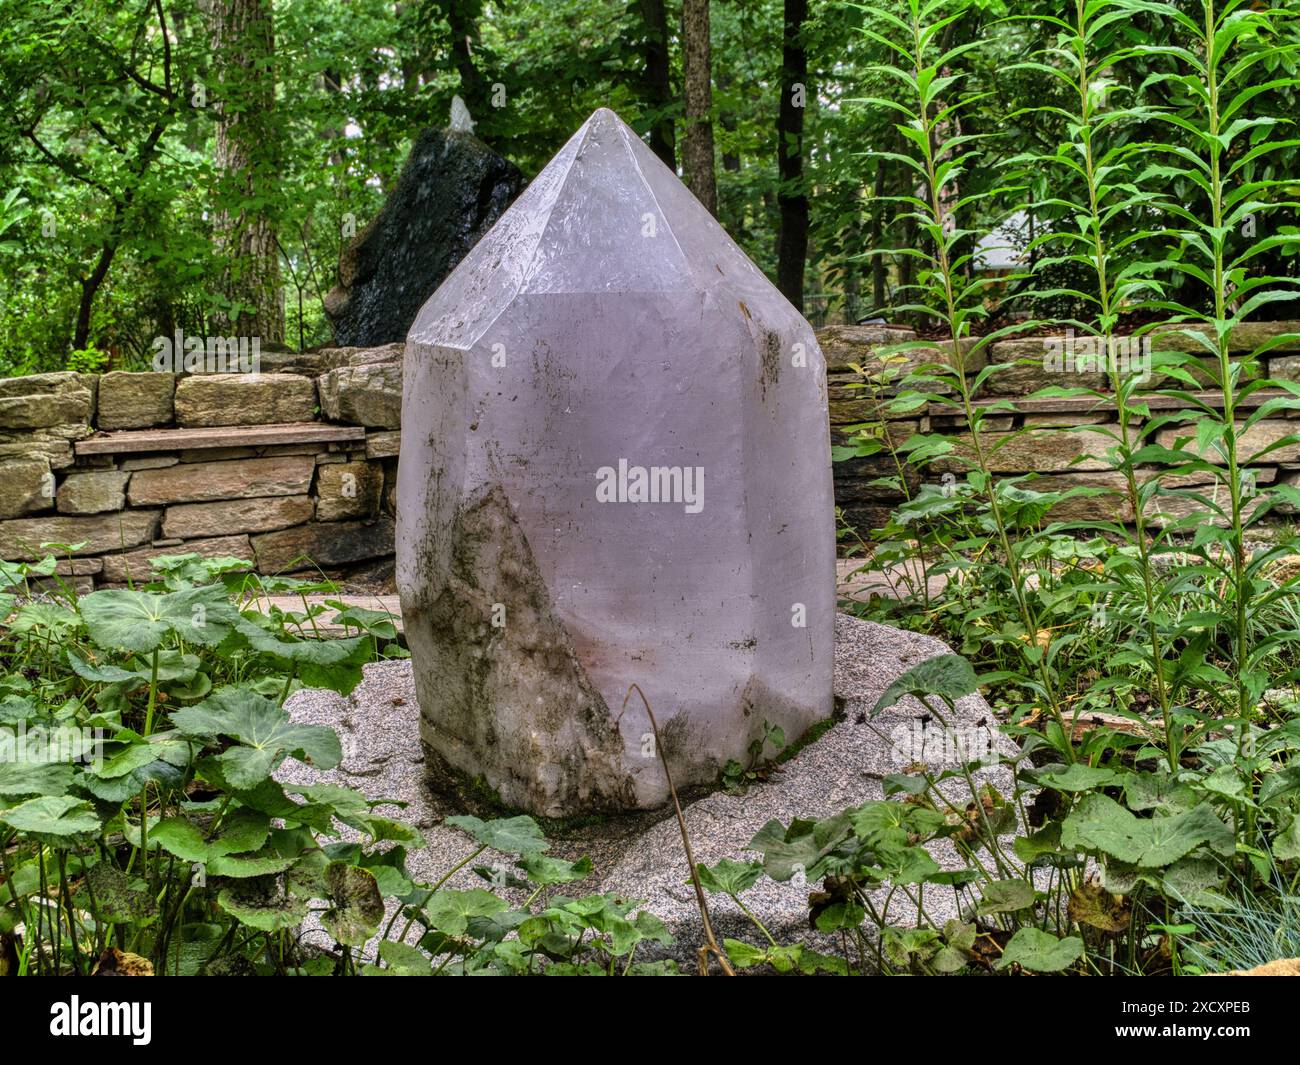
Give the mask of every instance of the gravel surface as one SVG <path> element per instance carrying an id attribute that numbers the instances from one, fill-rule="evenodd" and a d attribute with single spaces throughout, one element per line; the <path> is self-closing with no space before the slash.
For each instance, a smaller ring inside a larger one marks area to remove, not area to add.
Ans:
<path id="1" fill-rule="evenodd" d="M 835 690 L 843 719 L 742 795 L 717 792 L 683 805 L 696 861 L 710 864 L 723 857 L 747 858 L 746 844 L 767 821 L 823 817 L 883 795 L 881 779 L 910 760 L 897 745 L 916 735 L 926 708 L 907 698 L 869 723 L 866 716 L 893 679 L 923 660 L 950 650 L 941 641 L 841 615 L 836 623 Z M 286 705 L 295 721 L 334 726 L 342 737 L 345 756 L 340 768 L 323 773 L 296 762 L 286 762 L 277 775 L 284 783 L 332 782 L 358 788 L 370 798 L 394 803 L 378 810 L 419 827 L 428 845 L 408 856 L 412 878 L 431 883 L 476 849 L 472 839 L 441 821 L 464 810 L 426 789 L 418 733 L 418 712 L 409 660 L 367 665 L 364 682 L 347 698 L 320 689 L 296 692 Z M 554 834 L 551 853 L 568 858 L 590 855 L 595 869 L 589 882 L 566 886 L 566 895 L 606 889 L 646 900 L 678 939 L 668 953 L 691 966 L 702 934 L 676 820 L 663 813 L 601 820 Z M 800 939 L 827 951 L 837 946 L 809 930 L 807 895 L 816 885 L 778 884 L 764 877 L 745 897 L 748 906 L 782 944 Z M 959 701 L 954 726 L 983 737 L 1006 754 L 1015 749 L 992 729 L 993 715 L 978 693 Z M 758 942 L 759 934 L 728 898 L 710 902 L 717 934 Z M 932 887 L 922 899 L 928 916 L 940 924 L 957 911 L 950 889 Z M 906 893 L 883 891 L 876 904 L 896 920 L 908 922 L 916 912 Z M 451 877 L 449 887 L 480 887 L 483 881 L 468 866 Z M 994 766 L 979 773 L 1007 795 L 1011 774 Z M 962 864 L 950 845 L 932 847 L 934 858 L 947 868 Z M 958 807 L 970 800 L 962 780 L 945 783 Z M 328 945 L 328 936 L 313 923 L 303 930 L 308 941 Z M 511 859 L 487 852 L 474 863 L 488 866 Z"/>

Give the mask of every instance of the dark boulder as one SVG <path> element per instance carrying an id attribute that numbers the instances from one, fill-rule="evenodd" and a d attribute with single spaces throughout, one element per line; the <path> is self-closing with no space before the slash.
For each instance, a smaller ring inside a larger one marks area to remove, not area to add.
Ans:
<path id="1" fill-rule="evenodd" d="M 428 129 L 416 140 L 395 188 L 376 217 L 351 243 L 340 262 L 340 282 L 323 301 L 339 346 L 370 347 L 403 340 L 421 306 L 517 196 L 527 182 L 519 170 L 470 133 L 447 129 Z"/>

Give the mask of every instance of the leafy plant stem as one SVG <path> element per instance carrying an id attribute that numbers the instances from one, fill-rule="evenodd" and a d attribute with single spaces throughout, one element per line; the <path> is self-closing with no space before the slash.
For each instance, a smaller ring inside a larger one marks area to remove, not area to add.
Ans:
<path id="1" fill-rule="evenodd" d="M 159 650 L 155 647 L 151 657 L 151 672 L 144 730 L 144 736 L 148 737 L 152 734 L 153 722 L 157 693 L 157 685 L 159 662 Z"/>

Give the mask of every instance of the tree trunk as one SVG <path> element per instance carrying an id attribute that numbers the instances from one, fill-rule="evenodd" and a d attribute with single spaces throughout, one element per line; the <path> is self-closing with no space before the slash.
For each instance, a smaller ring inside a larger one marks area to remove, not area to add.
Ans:
<path id="1" fill-rule="evenodd" d="M 673 100 L 670 71 L 669 34 L 664 0 L 640 0 L 640 11 L 644 29 L 644 56 L 645 64 L 642 79 L 644 100 L 656 117 L 650 129 L 650 147 L 669 168 L 676 172 L 676 143 L 674 122 L 669 110 Z"/>
<path id="2" fill-rule="evenodd" d="M 803 310 L 805 260 L 807 255 L 809 220 L 809 204 L 803 185 L 803 141 L 804 107 L 807 96 L 807 56 L 802 40 L 802 29 L 807 16 L 807 0 L 784 0 L 784 37 L 782 71 L 782 90 L 778 119 L 778 202 L 780 218 L 777 248 L 777 286 L 796 309 Z"/>
<path id="3" fill-rule="evenodd" d="M 886 192 L 886 160 L 880 157 L 876 162 L 876 169 L 870 231 L 871 250 L 877 253 L 883 239 L 883 214 L 885 209 L 883 199 Z M 882 254 L 873 254 L 871 258 L 873 315 L 881 315 L 886 303 L 886 261 Z"/>
<path id="4" fill-rule="evenodd" d="M 491 126 L 490 87 L 479 71 L 474 58 L 474 51 L 479 39 L 478 23 L 482 6 L 481 0 L 441 0 L 441 6 L 449 28 L 452 50 L 460 80 L 460 94 L 475 122 Z M 484 137 L 490 135 L 484 130 L 479 130 Z"/>
<path id="5" fill-rule="evenodd" d="M 745 210 L 744 191 L 736 178 L 727 178 L 719 185 L 717 217 L 732 236 L 739 241 L 744 234 Z M 723 143 L 718 146 L 723 173 L 727 175 L 739 175 L 742 163 L 741 156 L 735 145 L 739 123 L 735 113 L 724 109 L 719 112 L 718 121 L 724 134 Z M 730 90 L 734 78 L 720 70 L 717 76 L 717 87 L 725 96 Z"/>
<path id="6" fill-rule="evenodd" d="M 220 0 L 210 5 L 216 86 L 215 162 L 218 182 L 218 199 L 213 221 L 216 249 L 223 262 L 223 294 L 238 310 L 213 316 L 215 329 L 233 328 L 234 335 L 259 338 L 261 343 L 282 344 L 284 339 L 284 310 L 276 235 L 276 212 L 270 201 L 280 179 L 277 148 L 279 134 L 274 122 L 275 84 L 274 35 L 270 0 Z"/>
<path id="7" fill-rule="evenodd" d="M 709 0 L 683 0 L 682 11 L 683 66 L 685 130 L 683 141 L 683 167 L 685 183 L 705 207 L 716 216 L 717 206 L 713 129 L 711 118 L 712 97 L 711 74 Z"/>
<path id="8" fill-rule="evenodd" d="M 107 275 L 117 250 L 117 245 L 115 241 L 101 246 L 99 257 L 92 272 L 88 277 L 81 280 L 81 291 L 77 316 L 74 328 L 73 350 L 85 350 L 90 344 L 90 333 L 94 300 Z"/>
<path id="9" fill-rule="evenodd" d="M 319 136 L 330 144 L 329 162 L 331 167 L 341 174 L 346 163 L 346 129 L 344 124 L 336 125 L 331 124 L 321 129 Z M 342 105 L 341 110 L 346 106 L 342 100 L 342 76 L 337 71 L 327 68 L 322 73 L 319 84 L 327 97 L 338 98 L 337 102 Z"/>
<path id="10" fill-rule="evenodd" d="M 123 229 L 128 211 L 135 199 L 136 187 L 132 182 L 116 201 L 105 239 L 101 246 L 99 258 L 90 276 L 81 280 L 81 292 L 73 339 L 73 350 L 81 350 L 89 347 L 94 299 L 106 278 L 123 236 Z M 135 170 L 136 178 L 142 177 L 155 157 L 156 148 L 174 113 L 175 98 L 170 96 L 167 114 L 156 123 L 140 148 Z M 167 73 L 167 91 L 170 95 L 170 72 Z"/>

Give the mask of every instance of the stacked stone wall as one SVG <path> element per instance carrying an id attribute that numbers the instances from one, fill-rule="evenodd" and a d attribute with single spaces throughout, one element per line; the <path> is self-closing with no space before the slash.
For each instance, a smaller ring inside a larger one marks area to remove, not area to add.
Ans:
<path id="1" fill-rule="evenodd" d="M 374 349 L 333 348 L 304 354 L 262 353 L 258 373 L 52 373 L 0 380 L 0 559 L 15 561 L 60 555 L 58 576 L 84 590 L 149 579 L 149 557 L 187 552 L 248 559 L 263 573 L 307 573 L 319 567 L 334 576 L 365 572 L 381 583 L 390 578 L 401 393 L 401 344 Z"/>
<path id="2" fill-rule="evenodd" d="M 991 470 L 999 477 L 1035 474 L 1025 486 L 1044 493 L 1078 486 L 1115 490 L 1124 483 L 1105 456 L 1119 435 L 1114 400 L 1087 395 L 1030 398 L 1031 394 L 1048 387 L 1105 390 L 1108 380 L 1099 357 L 1080 337 L 1042 336 L 996 341 L 963 358 L 971 387 L 989 365 L 1002 367 L 980 381 L 975 395 L 989 411 L 983 423 L 983 439 Z M 950 341 L 889 353 L 890 346 L 917 341 L 909 330 L 872 326 L 828 326 L 817 333 L 827 364 L 833 444 L 848 445 L 858 424 L 881 425 L 896 445 L 918 432 L 950 436 L 959 452 L 971 444 L 966 422 L 955 402 L 930 400 L 898 413 L 887 409 L 908 367 L 952 361 Z M 836 504 L 861 535 L 882 525 L 903 497 L 894 487 L 876 482 L 899 474 L 892 457 L 884 452 L 835 463 Z M 1300 384 L 1300 321 L 1246 323 L 1229 338 L 1232 357 L 1243 362 L 1239 390 L 1257 377 Z M 1178 440 L 1195 440 L 1196 422 L 1205 413 L 1196 403 L 1222 411 L 1223 399 L 1208 375 L 1193 365 L 1195 403 L 1159 394 L 1160 390 L 1191 388 L 1152 367 L 1138 382 L 1150 417 L 1162 420 L 1150 442 L 1173 448 Z M 1164 352 L 1187 352 L 1203 363 L 1211 358 L 1204 345 L 1181 330 L 1154 333 L 1147 343 L 1128 341 L 1106 358 L 1139 374 L 1142 362 Z M 1133 520 L 1126 503 L 1116 494 L 1095 494 L 1065 500 L 1049 514 L 1050 520 Z M 1281 483 L 1300 485 L 1300 444 L 1283 444 L 1249 465 L 1254 485 Z M 1279 411 L 1254 423 L 1242 438 L 1239 454 L 1250 457 L 1300 430 L 1299 413 Z M 923 467 L 903 464 L 909 491 L 969 468 L 957 457 L 947 457 Z M 1184 498 L 1161 496 L 1154 525 L 1183 518 L 1195 504 Z M 1246 396 L 1238 407 L 1241 427 L 1269 399 L 1286 393 L 1271 387 Z M 1170 487 L 1205 486 L 1211 495 L 1215 478 L 1208 472 L 1172 477 Z M 1270 511 L 1269 521 L 1293 521 L 1294 509 L 1282 504 Z M 1154 473 L 1157 467 L 1146 464 L 1143 475 Z"/>
<path id="3" fill-rule="evenodd" d="M 396 472 L 400 440 L 402 344 L 373 348 L 331 348 L 305 353 L 262 353 L 258 373 L 52 373 L 0 380 L 0 559 L 14 561 L 61 555 L 58 575 L 83 591 L 149 578 L 148 558 L 185 552 L 246 558 L 263 574 L 324 572 L 391 582 Z M 1039 491 L 1082 486 L 1115 489 L 1121 484 L 1104 457 L 1116 425 L 1112 402 L 1089 396 L 1027 398 L 1045 386 L 1104 388 L 1106 376 L 1083 359 L 1061 359 L 1066 337 L 1035 337 L 994 342 L 965 360 L 972 381 L 988 364 L 1007 364 L 980 384 L 979 397 L 997 404 L 984 426 L 993 469 L 1000 477 L 1034 473 Z M 953 403 L 933 400 L 900 413 L 886 409 L 899 384 L 867 385 L 884 370 L 948 359 L 944 342 L 887 355 L 888 346 L 917 340 L 908 330 L 870 326 L 829 326 L 817 332 L 827 362 L 832 443 L 847 444 L 856 425 L 880 424 L 896 443 L 920 431 L 950 435 L 958 450 L 970 443 L 964 419 Z M 860 533 L 881 525 L 903 496 L 878 480 L 898 474 L 890 457 L 882 454 L 835 463 L 836 502 Z M 1243 325 L 1230 340 L 1236 358 L 1271 345 L 1246 373 L 1300 384 L 1299 322 Z M 1168 418 L 1154 439 L 1167 446 L 1194 435 L 1198 408 L 1157 394 L 1174 383 L 1154 371 L 1143 383 L 1152 417 Z M 1300 484 L 1300 443 L 1268 451 L 1251 469 L 1255 484 Z M 1050 514 L 1055 520 L 1132 519 L 1114 494 L 1069 499 Z M 1300 430 L 1300 420 L 1280 411 L 1249 428 L 1242 452 L 1252 454 Z M 962 468 L 950 457 L 923 468 L 903 466 L 910 489 Z M 1154 336 L 1149 350 L 1203 351 L 1196 341 L 1180 332 Z M 1243 419 L 1276 393 L 1268 389 L 1246 399 Z M 1180 516 L 1186 500 L 1164 501 L 1160 521 Z M 1199 401 L 1222 409 L 1207 377 Z M 1210 475 L 1188 475 L 1179 483 L 1210 485 Z M 1283 521 L 1293 516 L 1283 505 L 1275 510 Z"/>

